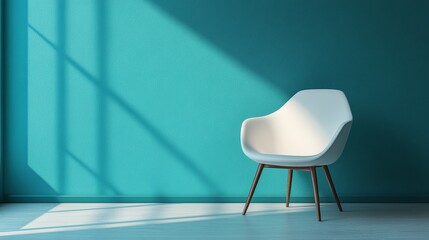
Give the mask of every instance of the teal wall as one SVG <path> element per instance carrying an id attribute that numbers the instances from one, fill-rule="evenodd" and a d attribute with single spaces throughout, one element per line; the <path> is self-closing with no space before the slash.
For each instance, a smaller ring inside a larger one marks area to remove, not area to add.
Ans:
<path id="1" fill-rule="evenodd" d="M 3 202 L 4 198 L 3 189 L 3 177 L 4 179 L 3 170 L 3 118 L 3 73 L 2 69 L 3 63 L 3 0 L 0 0 L 0 202 Z"/>
<path id="2" fill-rule="evenodd" d="M 246 158 L 241 151 L 239 137 L 241 123 L 245 118 L 267 114 L 277 109 L 294 93 L 304 88 L 334 88 L 343 90 L 349 99 L 354 116 L 354 123 L 348 144 L 341 159 L 330 168 L 339 193 L 345 201 L 429 201 L 429 160 L 426 152 L 429 141 L 429 99 L 427 92 L 429 85 L 429 1 L 360 1 L 309 0 L 303 1 L 211 1 L 189 0 L 180 1 L 120 0 L 8 0 L 6 5 L 5 56 L 6 85 L 5 164 L 5 195 L 8 201 L 242 201 L 247 195 L 257 164 Z M 255 196 L 261 201 L 282 201 L 285 192 L 286 170 L 265 170 Z M 312 193 L 309 173 L 301 172 L 295 175 L 292 194 L 296 202 L 311 200 Z M 326 183 L 321 177 L 320 185 L 323 198 L 331 196 Z"/>

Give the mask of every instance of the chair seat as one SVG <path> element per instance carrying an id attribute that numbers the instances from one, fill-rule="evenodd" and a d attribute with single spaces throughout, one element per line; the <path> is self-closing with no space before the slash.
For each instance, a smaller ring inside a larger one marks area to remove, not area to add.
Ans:
<path id="1" fill-rule="evenodd" d="M 266 164 L 279 166 L 302 167 L 319 165 L 320 161 L 321 154 L 309 156 L 300 156 L 284 155 L 272 154 L 260 153 L 250 149 L 244 149 L 244 151 L 247 157 L 254 161 L 262 164 Z"/>

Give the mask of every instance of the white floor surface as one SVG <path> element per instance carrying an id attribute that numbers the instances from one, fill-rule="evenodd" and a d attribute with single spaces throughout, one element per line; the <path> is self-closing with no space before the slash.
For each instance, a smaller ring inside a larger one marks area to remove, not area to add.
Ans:
<path id="1" fill-rule="evenodd" d="M 230 203 L 180 203 L 176 204 L 156 203 L 33 203 L 29 204 L 0 204 L 0 239 L 52 239 L 59 240 L 76 239 L 80 240 L 93 239 L 122 239 L 126 240 L 139 239 L 262 239 L 375 239 L 429 239 L 429 204 L 343 204 L 344 212 L 339 212 L 334 204 L 322 204 L 321 210 L 322 216 L 322 223 L 316 220 L 314 204 L 293 204 L 287 209 L 284 204 L 273 204 L 251 203 L 247 216 L 242 216 L 241 212 L 244 204 Z"/>

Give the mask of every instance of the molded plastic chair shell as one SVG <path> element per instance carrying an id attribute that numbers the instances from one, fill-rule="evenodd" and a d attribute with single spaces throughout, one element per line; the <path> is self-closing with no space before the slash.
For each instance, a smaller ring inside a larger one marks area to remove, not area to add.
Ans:
<path id="1" fill-rule="evenodd" d="M 319 166 L 332 164 L 338 159 L 342 152 L 346 143 L 353 119 L 349 104 L 346 97 L 342 91 L 329 89 L 313 89 L 311 90 L 303 90 L 297 93 L 278 110 L 266 116 L 247 119 L 243 122 L 241 130 L 241 144 L 243 151 L 247 157 L 259 163 L 282 166 Z"/>

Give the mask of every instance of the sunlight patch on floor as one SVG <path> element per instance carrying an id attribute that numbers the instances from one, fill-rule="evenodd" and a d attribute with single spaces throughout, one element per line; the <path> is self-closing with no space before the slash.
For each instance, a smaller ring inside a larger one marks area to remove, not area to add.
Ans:
<path id="1" fill-rule="evenodd" d="M 102 203 L 65 203 L 56 205 L 51 209 L 43 213 L 38 217 L 30 221 L 24 226 L 14 231 L 10 231 L 0 232 L 0 236 L 7 236 L 29 234 L 94 229 L 125 227 L 153 224 L 175 223 L 197 221 L 228 218 L 240 216 L 242 210 L 243 204 L 232 203 L 228 204 L 192 203 L 165 204 L 159 203 L 143 203 L 139 204 L 131 203 L 118 204 Z M 251 206 L 248 215 L 255 216 L 285 213 L 285 208 L 284 204 L 264 204 L 256 203 Z M 313 211 L 314 206 L 311 204 L 295 204 L 293 208 L 287 209 L 287 212 L 292 212 Z"/>

